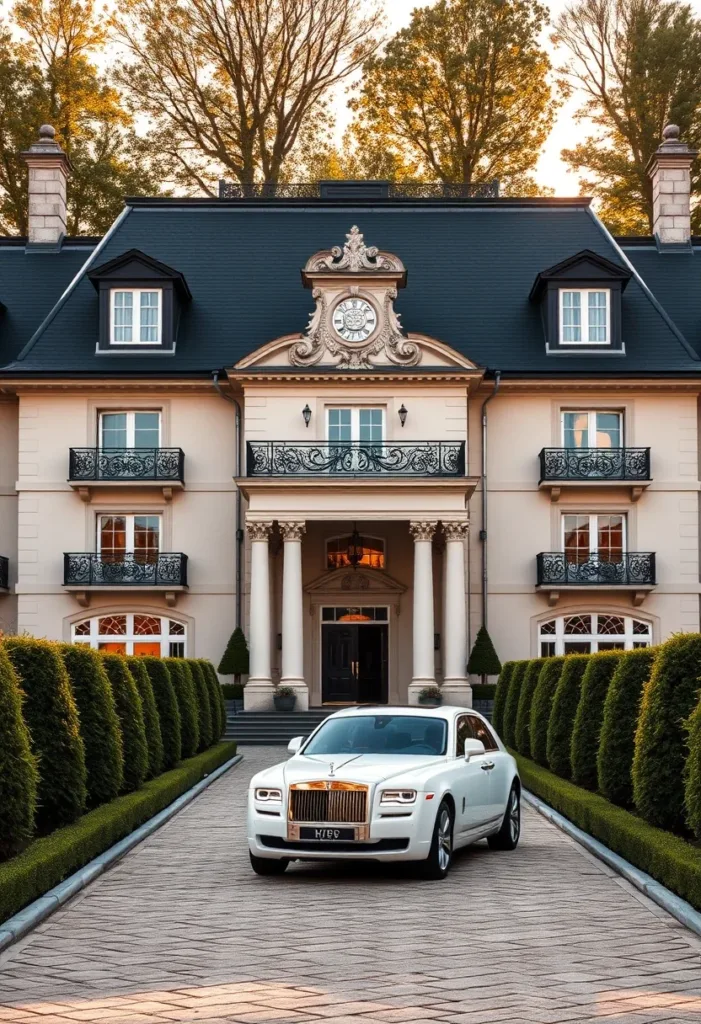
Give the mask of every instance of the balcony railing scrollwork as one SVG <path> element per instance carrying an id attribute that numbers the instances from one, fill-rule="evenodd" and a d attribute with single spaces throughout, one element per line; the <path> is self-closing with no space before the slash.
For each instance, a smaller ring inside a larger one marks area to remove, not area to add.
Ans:
<path id="1" fill-rule="evenodd" d="M 247 443 L 247 473 L 248 477 L 269 476 L 350 475 L 354 476 L 393 475 L 424 477 L 457 477 L 465 475 L 465 442 L 437 441 L 353 442 L 255 441 Z"/>
<path id="2" fill-rule="evenodd" d="M 645 482 L 650 480 L 650 448 L 543 448 L 539 454 L 540 464 L 540 482 L 595 481 Z"/>
<path id="3" fill-rule="evenodd" d="M 568 556 L 562 552 L 545 552 L 537 555 L 537 585 L 553 587 L 572 586 L 616 586 L 647 587 L 656 586 L 655 552 L 626 552 L 614 560 L 608 560 L 593 552 L 585 560 L 576 562 L 568 560 Z"/>
<path id="4" fill-rule="evenodd" d="M 0 590 L 5 590 L 9 589 L 9 562 L 8 558 L 4 556 L 0 556 Z"/>
<path id="5" fill-rule="evenodd" d="M 188 556 L 181 553 L 159 553 L 150 558 L 128 553 L 117 557 L 91 553 L 64 553 L 64 586 L 83 587 L 97 586 L 120 587 L 186 587 Z"/>
<path id="6" fill-rule="evenodd" d="M 93 482 L 152 481 L 166 483 L 184 483 L 184 454 L 181 448 L 71 448 L 69 455 L 69 481 L 74 482 Z"/>

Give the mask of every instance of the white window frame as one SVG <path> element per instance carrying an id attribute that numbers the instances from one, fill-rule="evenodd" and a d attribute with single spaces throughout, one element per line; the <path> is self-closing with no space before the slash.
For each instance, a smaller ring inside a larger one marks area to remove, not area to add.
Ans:
<path id="1" fill-rule="evenodd" d="M 163 517 L 160 513 L 144 512 L 131 513 L 119 512 L 100 512 L 96 518 L 96 552 L 99 556 L 102 552 L 101 543 L 101 522 L 103 518 L 110 518 L 123 517 L 126 521 L 126 556 L 135 554 L 134 541 L 135 518 L 142 517 L 156 518 L 159 524 L 158 543 L 159 541 L 158 551 L 160 555 L 163 535 Z"/>
<path id="2" fill-rule="evenodd" d="M 99 412 L 98 433 L 98 447 L 103 449 L 104 445 L 103 423 L 105 416 L 116 415 L 126 415 L 126 448 L 131 449 L 135 448 L 136 415 L 145 413 L 150 414 L 154 414 L 158 416 L 158 441 L 157 448 L 161 448 L 162 432 L 162 418 L 161 411 L 157 409 L 137 409 L 133 410 L 119 409 L 106 409 Z"/>
<path id="3" fill-rule="evenodd" d="M 561 409 L 561 444 L 565 448 L 565 415 L 587 415 L 587 429 L 588 441 L 587 448 L 597 448 L 601 447 L 596 443 L 597 435 L 596 418 L 598 414 L 615 415 L 619 417 L 620 427 L 620 447 L 625 448 L 625 417 L 623 411 L 615 409 Z M 577 451 L 577 448 L 567 450 Z M 610 449 L 601 448 L 605 451 Z"/>
<path id="4" fill-rule="evenodd" d="M 170 616 L 159 615 L 149 612 L 125 613 L 122 609 L 112 612 L 107 612 L 82 619 L 71 625 L 71 642 L 75 644 L 85 644 L 95 650 L 99 649 L 100 641 L 107 643 L 126 643 L 126 656 L 132 656 L 134 652 L 134 644 L 142 642 L 161 642 L 161 657 L 170 656 L 170 643 L 183 643 L 184 657 L 188 657 L 188 626 Z M 134 635 L 134 614 L 139 615 L 147 615 L 161 620 L 161 634 Z M 120 634 L 99 635 L 99 620 L 113 615 L 126 615 L 126 633 Z M 90 635 L 75 636 L 76 628 L 86 621 L 90 621 Z M 183 634 L 170 633 L 170 621 L 175 622 L 185 630 Z"/>
<path id="5" fill-rule="evenodd" d="M 371 444 L 382 444 L 386 443 L 386 408 L 383 406 L 367 405 L 355 406 L 333 405 L 326 407 L 325 425 L 326 429 L 326 439 L 329 443 L 336 444 L 360 444 L 360 414 L 361 410 L 367 410 L 380 411 L 382 419 L 382 437 L 380 441 L 372 442 L 361 442 Z M 348 408 L 351 413 L 351 439 L 347 442 L 330 442 L 330 412 L 338 410 L 347 410 Z"/>
<path id="6" fill-rule="evenodd" d="M 555 643 L 555 656 L 564 655 L 564 643 L 590 643 L 592 653 L 599 651 L 599 643 L 623 642 L 625 650 L 633 650 L 635 644 L 648 647 L 653 645 L 653 632 L 652 623 L 641 617 L 622 613 L 622 611 L 602 612 L 577 611 L 564 614 L 538 622 L 538 656 L 548 657 L 540 653 L 543 643 Z M 624 634 L 597 634 L 598 615 L 606 616 L 615 615 L 624 619 Z M 592 617 L 593 632 L 587 634 L 565 634 L 564 629 L 565 620 L 579 615 Z M 633 621 L 641 622 L 648 626 L 648 634 L 633 633 Z M 542 634 L 542 627 L 551 621 L 556 623 L 556 633 Z M 611 649 L 604 646 L 604 650 Z"/>
<path id="7" fill-rule="evenodd" d="M 559 289 L 558 301 L 559 313 L 559 322 L 558 337 L 560 346 L 611 346 L 611 289 L 602 287 L 581 288 L 575 287 L 564 287 Z M 602 341 L 593 341 L 589 340 L 588 294 L 605 292 L 606 298 L 606 339 Z M 581 331 L 582 337 L 581 341 L 564 340 L 564 293 L 580 293 Z"/>
<path id="8" fill-rule="evenodd" d="M 162 345 L 163 289 L 155 287 L 117 287 L 110 290 L 110 323 L 109 336 L 111 345 L 146 346 Z M 115 302 L 117 293 L 131 293 L 133 297 L 132 304 L 133 315 L 132 328 L 132 341 L 116 340 L 115 335 Z M 157 308 L 158 312 L 157 327 L 157 341 L 140 341 L 141 328 L 140 307 L 140 296 L 144 293 L 156 293 L 158 298 Z"/>
<path id="9" fill-rule="evenodd" d="M 566 516 L 589 517 L 589 539 L 590 543 L 589 552 L 590 556 L 598 553 L 598 520 L 600 516 L 622 516 L 622 525 L 623 555 L 628 552 L 628 529 L 627 514 L 616 511 L 593 513 L 576 512 L 572 510 L 561 513 L 561 552 L 565 553 L 566 521 Z"/>

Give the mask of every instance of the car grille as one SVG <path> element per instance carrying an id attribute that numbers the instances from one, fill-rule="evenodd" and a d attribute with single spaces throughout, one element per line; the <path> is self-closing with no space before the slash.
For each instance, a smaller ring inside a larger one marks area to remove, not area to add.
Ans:
<path id="1" fill-rule="evenodd" d="M 298 787 L 292 786 L 290 790 L 290 802 L 289 817 L 291 821 L 315 823 L 365 823 L 367 816 L 367 788 L 347 783 L 330 783 L 322 782 L 302 785 Z"/>

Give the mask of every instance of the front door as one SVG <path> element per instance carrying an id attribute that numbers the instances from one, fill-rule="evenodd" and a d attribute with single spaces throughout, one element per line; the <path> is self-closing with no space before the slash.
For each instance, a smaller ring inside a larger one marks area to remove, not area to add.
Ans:
<path id="1" fill-rule="evenodd" d="M 387 703 L 388 662 L 387 651 L 388 623 L 323 623 L 322 628 L 322 703 Z"/>

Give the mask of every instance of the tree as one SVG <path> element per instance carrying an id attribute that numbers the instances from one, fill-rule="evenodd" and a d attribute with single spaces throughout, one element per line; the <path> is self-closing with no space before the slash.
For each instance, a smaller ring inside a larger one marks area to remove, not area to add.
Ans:
<path id="1" fill-rule="evenodd" d="M 176 697 L 180 722 L 181 754 L 183 759 L 191 757 L 197 752 L 199 745 L 199 716 L 193 678 L 188 666 L 183 659 L 171 657 L 164 659 Z"/>
<path id="2" fill-rule="evenodd" d="M 553 698 L 547 736 L 547 754 L 549 769 L 565 778 L 571 778 L 571 742 L 575 717 L 580 698 L 582 679 L 591 655 L 568 655 L 564 660 L 558 683 Z"/>
<path id="3" fill-rule="evenodd" d="M 163 747 L 163 768 L 167 770 L 173 768 L 181 758 L 181 722 L 178 702 L 169 671 L 163 659 L 151 656 L 146 656 L 141 659 L 149 676 L 158 713 Z"/>
<path id="4" fill-rule="evenodd" d="M 560 676 L 565 660 L 564 656 L 548 657 L 540 672 L 535 690 L 532 697 L 529 730 L 530 757 L 538 763 L 546 767 L 548 766 L 547 753 L 547 743 L 548 729 L 554 696 L 559 682 Z"/>
<path id="5" fill-rule="evenodd" d="M 490 636 L 486 628 L 482 626 L 478 631 L 473 648 L 468 661 L 467 668 L 468 673 L 472 673 L 482 676 L 482 681 L 486 682 L 487 675 L 497 675 L 501 673 L 502 667 Z"/>
<path id="6" fill-rule="evenodd" d="M 523 678 L 518 703 L 515 730 L 515 748 L 522 756 L 531 757 L 530 736 L 530 726 L 532 702 L 538 683 L 541 671 L 546 662 L 546 658 L 536 658 L 529 661 Z"/>
<path id="7" fill-rule="evenodd" d="M 116 74 L 137 109 L 152 120 L 157 145 L 176 162 L 178 183 L 213 195 L 216 176 L 227 173 L 243 185 L 259 180 L 278 182 L 296 146 L 309 147 L 313 137 L 328 135 L 328 114 L 325 103 L 328 92 L 357 71 L 379 44 L 376 31 L 382 21 L 377 10 L 357 0 L 215 0 L 120 0 L 114 23 L 129 57 Z"/>
<path id="8" fill-rule="evenodd" d="M 350 104 L 356 115 L 352 130 L 360 150 L 379 150 L 396 155 L 400 163 L 418 169 L 418 175 L 435 181 L 477 183 L 499 178 L 506 192 L 525 194 L 535 189 L 531 174 L 551 125 L 555 106 L 548 81 L 550 63 L 538 40 L 547 18 L 547 9 L 535 0 L 439 0 L 435 4 L 414 9 L 409 26 L 393 36 L 382 54 L 370 58 L 365 65 L 361 95 Z"/>
<path id="9" fill-rule="evenodd" d="M 18 852 L 32 836 L 37 801 L 38 775 L 36 759 L 30 748 L 30 736 L 22 716 L 22 693 L 14 670 L 5 650 L 0 646 L 0 860 L 7 858 Z"/>
<path id="10" fill-rule="evenodd" d="M 613 802 L 625 807 L 631 806 L 633 801 L 632 779 L 631 774 L 634 751 L 635 736 L 643 687 L 650 676 L 655 655 L 654 648 L 640 648 L 626 653 L 620 658 L 611 681 L 604 705 L 597 766 L 598 787 L 601 793 Z"/>
<path id="11" fill-rule="evenodd" d="M 163 766 L 164 751 L 159 716 L 152 684 L 142 658 L 137 656 L 127 658 L 127 664 L 136 684 L 142 704 L 145 732 L 148 751 L 148 769 L 147 778 L 155 777 L 161 773 Z"/>
<path id="12" fill-rule="evenodd" d="M 141 787 L 148 773 L 149 759 L 142 704 L 134 678 L 130 671 L 125 657 L 115 653 L 106 653 L 102 656 L 105 670 L 111 685 L 122 736 L 124 764 L 122 792 L 130 792 Z"/>
<path id="13" fill-rule="evenodd" d="M 242 629 L 237 626 L 229 639 L 227 646 L 218 668 L 218 672 L 223 675 L 234 675 L 237 683 L 240 682 L 241 675 L 249 674 L 249 653 L 246 639 Z"/>
<path id="14" fill-rule="evenodd" d="M 613 676 L 621 658 L 621 651 L 602 651 L 591 656 L 582 679 L 581 694 L 575 717 L 571 742 L 571 757 L 572 779 L 578 785 L 595 790 L 598 782 L 597 763 L 605 702 Z"/>
<path id="15" fill-rule="evenodd" d="M 195 659 L 189 659 L 183 662 L 184 669 L 189 672 L 192 680 L 198 717 L 198 733 L 199 737 L 198 750 L 203 751 L 209 748 L 213 741 L 213 726 L 210 695 L 203 669 L 199 662 Z"/>
<path id="16" fill-rule="evenodd" d="M 583 0 L 565 9 L 556 22 L 553 41 L 569 50 L 569 59 L 562 69 L 563 87 L 574 87 L 583 93 L 583 102 L 576 116 L 590 120 L 595 132 L 578 145 L 562 152 L 562 158 L 583 175 L 582 188 L 600 201 L 600 214 L 611 230 L 618 234 L 652 233 L 652 185 L 646 171 L 648 161 L 661 142 L 663 129 L 669 121 L 681 127 L 681 136 L 691 147 L 701 144 L 701 22 L 693 16 L 692 8 L 675 0 Z M 701 187 L 698 173 L 692 178 L 692 190 L 698 193 Z"/>
<path id="17" fill-rule="evenodd" d="M 528 665 L 530 660 L 520 660 L 515 662 L 504 710 L 502 740 L 509 747 L 514 748 L 516 743 L 516 725 L 521 689 Z"/>
<path id="18" fill-rule="evenodd" d="M 503 733 L 504 714 L 507 702 L 515 665 L 516 661 L 507 661 L 503 666 L 495 690 L 494 703 L 492 715 L 492 724 L 500 737 Z"/>

